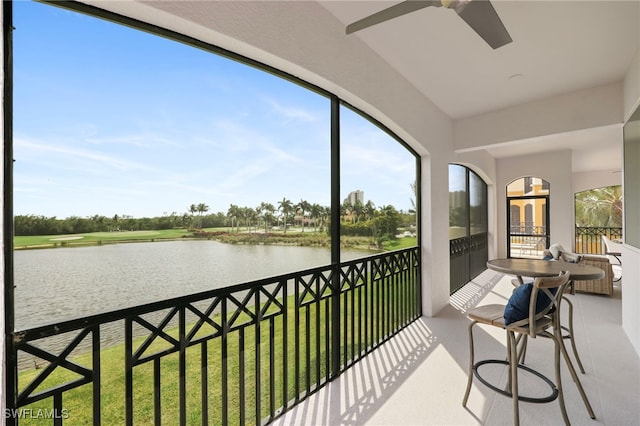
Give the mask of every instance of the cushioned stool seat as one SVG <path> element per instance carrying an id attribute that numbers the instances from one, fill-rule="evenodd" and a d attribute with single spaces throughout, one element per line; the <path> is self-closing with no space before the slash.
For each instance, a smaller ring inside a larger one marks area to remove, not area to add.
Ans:
<path id="1" fill-rule="evenodd" d="M 505 306 L 498 304 L 488 304 L 490 305 L 485 305 L 472 309 L 467 312 L 467 317 L 472 320 L 480 323 L 497 326 L 503 328 L 504 328 L 504 310 Z"/>

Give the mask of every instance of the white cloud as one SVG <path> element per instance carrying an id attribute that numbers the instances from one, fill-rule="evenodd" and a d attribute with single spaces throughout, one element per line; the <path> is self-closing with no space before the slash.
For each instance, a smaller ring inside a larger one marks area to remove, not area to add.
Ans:
<path id="1" fill-rule="evenodd" d="M 134 170 L 151 172 L 154 168 L 142 163 L 132 161 L 105 154 L 98 151 L 76 148 L 54 143 L 47 144 L 28 141 L 24 139 L 15 139 L 14 144 L 17 162 L 23 159 L 27 161 L 32 160 L 36 160 L 43 161 L 52 165 L 57 162 L 63 161 L 80 160 L 86 162 L 86 167 L 89 168 L 99 165 L 111 169 L 122 171 L 129 171 Z"/>
<path id="2" fill-rule="evenodd" d="M 288 107 L 283 105 L 274 99 L 266 97 L 264 99 L 267 104 L 271 107 L 273 111 L 285 118 L 298 121 L 305 122 L 312 122 L 317 120 L 316 116 L 310 112 L 304 109 L 297 107 Z"/>
<path id="3" fill-rule="evenodd" d="M 109 136 L 97 137 L 89 137 L 83 138 L 86 142 L 97 145 L 126 145 L 144 148 L 152 148 L 160 145 L 167 146 L 179 146 L 179 144 L 169 137 L 159 135 L 151 132 L 144 133 L 107 137 Z"/>

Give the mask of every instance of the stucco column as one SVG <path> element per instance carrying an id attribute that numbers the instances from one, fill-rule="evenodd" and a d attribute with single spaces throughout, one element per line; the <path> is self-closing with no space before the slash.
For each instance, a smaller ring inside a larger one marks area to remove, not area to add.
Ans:
<path id="1" fill-rule="evenodd" d="M 422 156 L 422 184 L 421 188 L 422 206 L 421 214 L 422 228 L 421 254 L 422 264 L 422 294 L 423 314 L 427 316 L 434 316 L 449 303 L 450 281 L 449 277 L 450 273 L 449 268 L 450 261 L 449 248 L 448 163 L 447 159 L 433 156 Z"/>

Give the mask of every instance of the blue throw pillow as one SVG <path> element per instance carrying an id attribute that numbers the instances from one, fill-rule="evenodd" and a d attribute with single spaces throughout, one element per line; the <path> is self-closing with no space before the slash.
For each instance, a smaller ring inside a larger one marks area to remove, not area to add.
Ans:
<path id="1" fill-rule="evenodd" d="M 504 315 L 505 325 L 527 318 L 529 315 L 529 304 L 533 286 L 533 282 L 528 282 L 517 287 L 508 301 L 504 311 Z M 549 305 L 550 301 L 549 297 L 543 292 L 539 290 L 536 302 L 536 313 L 540 312 Z M 556 288 L 549 290 L 555 295 Z"/>

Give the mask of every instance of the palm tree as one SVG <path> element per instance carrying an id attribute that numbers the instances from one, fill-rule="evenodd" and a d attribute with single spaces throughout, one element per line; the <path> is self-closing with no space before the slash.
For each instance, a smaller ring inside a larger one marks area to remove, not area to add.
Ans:
<path id="1" fill-rule="evenodd" d="M 191 213 L 191 227 L 194 228 L 195 228 L 194 221 L 194 215 L 198 210 L 197 206 L 195 204 L 191 204 L 189 208 L 189 212 Z"/>
<path id="2" fill-rule="evenodd" d="M 231 220 L 231 230 L 233 233 L 235 219 L 239 216 L 240 210 L 240 209 L 237 205 L 231 204 L 228 210 L 227 215 Z"/>
<path id="3" fill-rule="evenodd" d="M 623 201 L 622 186 L 613 186 L 584 191 L 576 194 L 576 225 L 584 227 L 622 227 L 622 207 Z"/>
<path id="4" fill-rule="evenodd" d="M 379 210 L 380 214 L 377 220 L 379 221 L 380 227 L 386 235 L 390 238 L 394 238 L 395 235 L 400 222 L 400 217 L 397 210 L 391 205 L 382 206 Z"/>
<path id="5" fill-rule="evenodd" d="M 315 203 L 311 205 L 310 210 L 310 215 L 313 220 L 314 224 L 314 232 L 317 232 L 317 227 L 319 218 L 322 213 L 322 208 L 319 204 Z"/>
<path id="6" fill-rule="evenodd" d="M 196 208 L 197 211 L 199 215 L 199 226 L 201 229 L 202 225 L 202 215 L 208 211 L 209 210 L 209 206 L 204 203 L 199 203 Z"/>
<path id="7" fill-rule="evenodd" d="M 356 223 L 358 222 L 360 217 L 363 213 L 363 207 L 364 207 L 361 201 L 360 200 L 356 200 L 352 208 L 353 214 L 352 220 L 355 224 Z"/>
<path id="8" fill-rule="evenodd" d="M 191 219 L 187 213 L 185 213 L 182 215 L 181 222 L 181 226 L 186 226 L 191 223 Z"/>
<path id="9" fill-rule="evenodd" d="M 284 198 L 278 203 L 279 205 L 278 210 L 280 210 L 284 219 L 284 230 L 286 234 L 287 229 L 287 225 L 288 217 L 290 213 L 293 209 L 293 205 L 291 201 L 285 198 Z"/>
<path id="10" fill-rule="evenodd" d="M 270 203 L 266 203 L 265 207 L 266 213 L 266 217 L 270 225 L 276 219 L 275 214 L 277 210 L 275 206 L 274 205 Z"/>
<path id="11" fill-rule="evenodd" d="M 326 206 L 323 208 L 322 217 L 322 225 L 323 227 L 327 227 L 328 225 L 328 221 L 331 216 L 331 208 L 330 206 Z"/>
<path id="12" fill-rule="evenodd" d="M 259 214 L 262 218 L 264 223 L 265 233 L 267 232 L 268 227 L 273 219 L 276 210 L 272 203 L 261 202 L 260 206 L 255 209 L 259 211 Z"/>
<path id="13" fill-rule="evenodd" d="M 199 203 L 197 206 L 197 210 L 200 215 L 201 215 L 209 210 L 209 206 L 204 203 Z"/>
<path id="14" fill-rule="evenodd" d="M 261 206 L 257 206 L 254 210 L 254 217 L 256 220 L 256 232 L 257 232 L 260 225 L 260 219 L 263 219 L 264 222 L 264 219 L 262 213 L 262 208 Z M 265 225 L 265 232 L 266 230 L 266 223 Z"/>
<path id="15" fill-rule="evenodd" d="M 295 206 L 297 211 L 301 212 L 302 218 L 301 222 L 302 226 L 302 232 L 304 232 L 305 220 L 305 213 L 310 211 L 311 207 L 310 203 L 308 201 L 304 200 L 301 199 L 299 203 Z"/>
<path id="16" fill-rule="evenodd" d="M 366 220 L 370 219 L 375 216 L 376 210 L 375 206 L 373 202 L 369 200 L 364 206 L 363 209 L 363 214 Z"/>
<path id="17" fill-rule="evenodd" d="M 246 230 L 250 230 L 252 224 L 255 217 L 255 210 L 249 207 L 245 207 L 241 208 L 241 214 L 244 219 L 245 225 Z"/>

